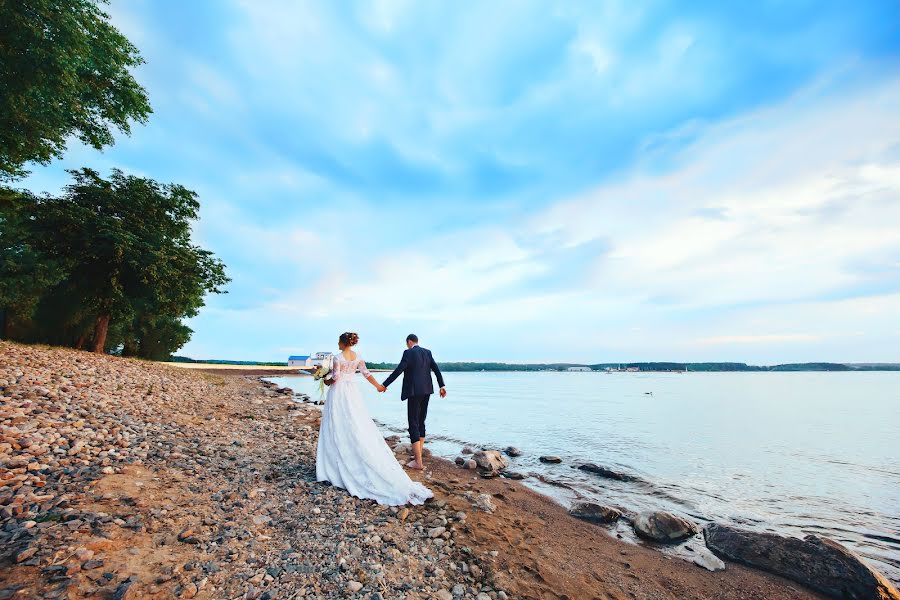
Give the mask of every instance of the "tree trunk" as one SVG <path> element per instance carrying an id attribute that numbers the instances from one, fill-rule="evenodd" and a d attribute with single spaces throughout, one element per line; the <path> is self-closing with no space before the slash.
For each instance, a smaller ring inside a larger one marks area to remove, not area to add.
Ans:
<path id="1" fill-rule="evenodd" d="M 0 308 L 0 339 L 9 339 L 9 328 L 10 326 L 8 314 L 8 309 L 4 308 Z"/>
<path id="2" fill-rule="evenodd" d="M 75 343 L 75 349 L 79 350 L 83 349 L 86 343 L 87 339 L 87 333 L 82 333 L 77 339 Z"/>
<path id="3" fill-rule="evenodd" d="M 93 346 L 92 351 L 96 353 L 104 353 L 105 345 L 109 326 L 110 318 L 110 314 L 105 314 L 98 317 L 95 323 L 93 339 Z"/>

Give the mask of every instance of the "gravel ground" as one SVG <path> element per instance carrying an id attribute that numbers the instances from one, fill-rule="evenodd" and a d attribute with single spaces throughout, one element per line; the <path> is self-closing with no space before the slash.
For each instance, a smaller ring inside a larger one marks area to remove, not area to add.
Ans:
<path id="1" fill-rule="evenodd" d="M 303 598 L 507 598 L 507 593 L 495 588 L 490 559 L 458 543 L 459 532 L 468 530 L 467 514 L 439 499 L 422 507 L 386 508 L 348 496 L 344 491 L 314 482 L 318 408 L 292 401 L 290 390 L 279 390 L 254 378 L 200 373 L 157 364 L 68 350 L 0 343 L 0 598 Z"/>

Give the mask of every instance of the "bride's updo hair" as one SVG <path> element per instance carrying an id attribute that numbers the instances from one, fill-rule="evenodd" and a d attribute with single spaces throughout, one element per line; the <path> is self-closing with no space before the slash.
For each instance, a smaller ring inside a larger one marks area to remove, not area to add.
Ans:
<path id="1" fill-rule="evenodd" d="M 339 340 L 340 343 L 347 347 L 351 347 L 357 344 L 359 340 L 358 334 L 354 332 L 345 332 L 340 335 Z"/>

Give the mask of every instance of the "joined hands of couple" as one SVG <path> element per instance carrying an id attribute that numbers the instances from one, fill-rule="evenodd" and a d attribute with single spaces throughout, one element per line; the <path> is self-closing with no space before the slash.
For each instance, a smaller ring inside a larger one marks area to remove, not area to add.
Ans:
<path id="1" fill-rule="evenodd" d="M 375 386 L 377 391 L 380 393 L 384 393 L 387 389 L 384 385 L 380 384 L 376 384 Z M 441 387 L 439 391 L 439 394 L 441 398 L 445 398 L 447 394 L 446 389 L 447 388 Z"/>

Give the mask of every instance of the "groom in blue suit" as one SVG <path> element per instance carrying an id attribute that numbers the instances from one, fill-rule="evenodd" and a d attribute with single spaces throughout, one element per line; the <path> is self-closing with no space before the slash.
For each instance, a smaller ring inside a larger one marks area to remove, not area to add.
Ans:
<path id="1" fill-rule="evenodd" d="M 401 400 L 407 400 L 409 431 L 414 459 L 407 464 L 408 468 L 425 469 L 422 457 L 425 435 L 425 423 L 430 395 L 435 393 L 430 373 L 434 372 L 440 387 L 439 393 L 442 398 L 446 397 L 446 390 L 442 374 L 433 358 L 431 351 L 418 345 L 418 338 L 414 333 L 406 337 L 407 349 L 404 353 L 398 366 L 382 384 L 386 389 L 402 372 L 404 376 L 402 385 Z"/>

